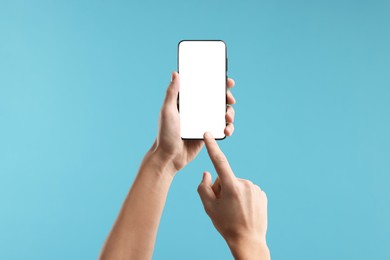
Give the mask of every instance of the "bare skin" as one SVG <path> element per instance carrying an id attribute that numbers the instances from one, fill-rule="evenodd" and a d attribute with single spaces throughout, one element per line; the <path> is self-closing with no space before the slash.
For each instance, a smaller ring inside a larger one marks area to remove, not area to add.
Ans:
<path id="1" fill-rule="evenodd" d="M 202 140 L 191 141 L 187 140 L 183 141 L 180 136 L 180 127 L 179 114 L 177 108 L 177 99 L 180 83 L 179 74 L 176 72 L 172 72 L 172 80 L 166 92 L 166 96 L 161 109 L 159 119 L 157 136 L 155 142 L 145 156 L 138 171 L 137 175 L 124 202 L 116 220 L 104 244 L 99 259 L 151 259 L 155 243 L 158 227 L 168 192 L 170 186 L 176 173 L 195 158 L 204 145 Z M 234 111 L 233 107 L 229 106 L 226 115 L 227 125 L 225 129 L 225 133 L 228 137 L 233 133 L 234 129 L 233 123 L 234 119 Z M 231 105 L 235 103 L 235 100 L 229 89 L 227 92 L 227 103 Z M 230 90 L 234 85 L 234 81 L 228 78 L 227 86 Z"/>
<path id="2" fill-rule="evenodd" d="M 165 99 L 160 112 L 157 137 L 152 146 L 145 156 L 134 181 L 101 251 L 100 259 L 151 259 L 153 254 L 157 231 L 169 188 L 177 172 L 194 159 L 205 144 L 203 140 L 182 140 L 180 136 L 180 124 L 177 103 L 180 81 L 178 73 L 173 72 L 171 82 L 167 90 Z M 220 160 L 222 154 L 212 137 L 206 137 L 205 142 L 211 158 L 218 173 L 219 177 L 212 186 L 210 173 L 205 173 L 203 180 L 198 190 L 207 211 L 217 229 L 226 240 L 234 256 L 238 259 L 268 259 L 269 253 L 265 242 L 266 222 L 266 196 L 256 185 L 249 185 L 249 181 L 245 181 L 235 178 L 233 172 L 226 169 L 227 160 Z M 228 136 L 232 135 L 234 128 L 234 109 L 231 105 L 235 103 L 235 99 L 229 89 L 233 87 L 235 82 L 231 79 L 227 80 L 227 100 L 228 106 L 226 116 L 227 125 L 224 132 Z M 222 215 L 227 214 L 229 220 L 235 223 L 224 221 Z M 235 204 L 232 209 L 230 203 Z"/>
<path id="3" fill-rule="evenodd" d="M 212 161 L 218 175 L 213 185 L 210 172 L 204 172 L 202 182 L 198 187 L 198 191 L 206 212 L 212 221 L 215 227 L 223 237 L 227 243 L 235 259 L 270 259 L 270 256 L 266 241 L 267 221 L 267 198 L 265 192 L 260 189 L 260 187 L 247 180 L 236 178 L 229 164 L 227 159 L 210 133 L 205 133 L 204 139 L 209 156 Z"/>

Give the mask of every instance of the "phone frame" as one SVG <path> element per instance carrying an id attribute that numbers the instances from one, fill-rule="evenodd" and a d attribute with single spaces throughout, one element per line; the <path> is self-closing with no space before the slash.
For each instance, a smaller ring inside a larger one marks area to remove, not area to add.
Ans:
<path id="1" fill-rule="evenodd" d="M 228 75 L 227 77 L 228 66 L 227 47 L 227 45 L 225 41 L 216 39 L 203 40 L 197 39 L 199 40 L 192 40 L 184 39 L 179 41 L 177 49 L 177 71 L 179 74 L 180 76 L 179 67 L 179 51 L 180 45 L 182 42 L 189 41 L 216 41 L 223 42 L 225 47 L 225 121 L 227 127 L 226 119 L 227 105 L 227 83 Z M 181 137 L 181 139 L 184 140 L 204 140 L 204 138 L 185 138 Z M 179 100 L 180 91 L 179 91 L 177 99 L 177 108 L 180 114 L 180 103 L 179 105 L 180 98 Z M 222 138 L 215 138 L 215 140 L 223 140 L 226 138 L 226 134 L 224 132 L 224 137 Z M 181 132 L 180 135 L 181 136 Z"/>

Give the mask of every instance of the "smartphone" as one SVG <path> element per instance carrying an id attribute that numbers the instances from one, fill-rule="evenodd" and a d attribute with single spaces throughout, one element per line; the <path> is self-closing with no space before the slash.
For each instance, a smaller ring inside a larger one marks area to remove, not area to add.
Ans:
<path id="1" fill-rule="evenodd" d="M 180 118 L 180 130 L 182 139 L 203 139 L 204 132 L 210 132 L 214 138 L 219 140 L 225 138 L 224 130 L 226 126 L 226 121 L 225 117 L 226 111 L 227 57 L 227 48 L 225 42 L 221 40 L 181 40 L 178 45 L 178 72 L 180 76 L 180 85 L 178 106 Z"/>

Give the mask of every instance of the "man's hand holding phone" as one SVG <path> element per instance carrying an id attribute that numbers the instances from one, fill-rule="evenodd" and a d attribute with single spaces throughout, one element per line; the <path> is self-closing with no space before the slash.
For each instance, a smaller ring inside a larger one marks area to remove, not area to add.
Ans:
<path id="1" fill-rule="evenodd" d="M 168 163 L 171 169 L 170 172 L 175 173 L 195 158 L 203 146 L 203 140 L 182 140 L 180 133 L 180 121 L 179 112 L 177 108 L 177 101 L 180 85 L 180 75 L 176 72 L 172 72 L 172 79 L 167 89 L 165 98 L 160 112 L 157 137 L 151 149 L 151 150 L 155 151 L 161 161 L 161 164 L 166 164 Z M 226 126 L 224 132 L 227 136 L 231 136 L 234 130 L 234 118 L 235 114 L 234 109 L 231 105 L 235 104 L 235 99 L 230 90 L 235 84 L 234 80 L 229 78 L 227 81 L 227 86 L 226 99 L 228 104 L 226 112 Z M 199 101 L 199 107 L 203 104 Z"/>

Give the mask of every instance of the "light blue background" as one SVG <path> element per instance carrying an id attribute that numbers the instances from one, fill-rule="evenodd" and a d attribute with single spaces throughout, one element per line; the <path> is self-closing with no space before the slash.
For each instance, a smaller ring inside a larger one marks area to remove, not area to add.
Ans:
<path id="1" fill-rule="evenodd" d="M 170 78 L 170 72 L 176 69 L 177 42 L 182 39 L 223 39 L 228 43 L 229 75 L 236 80 L 236 129 L 233 137 L 220 142 L 237 176 L 249 179 L 258 184 L 267 192 L 269 200 L 269 223 L 268 242 L 274 259 L 390 259 L 390 1 L 251 1 L 38 1 L 0 0 L 0 259 L 95 259 L 133 179 L 143 155 L 152 143 L 156 134 L 158 113 Z M 214 170 L 203 150 L 196 160 L 178 174 L 171 188 L 159 230 L 154 259 L 231 259 L 230 252 L 204 212 L 196 191 L 203 170 Z"/>

